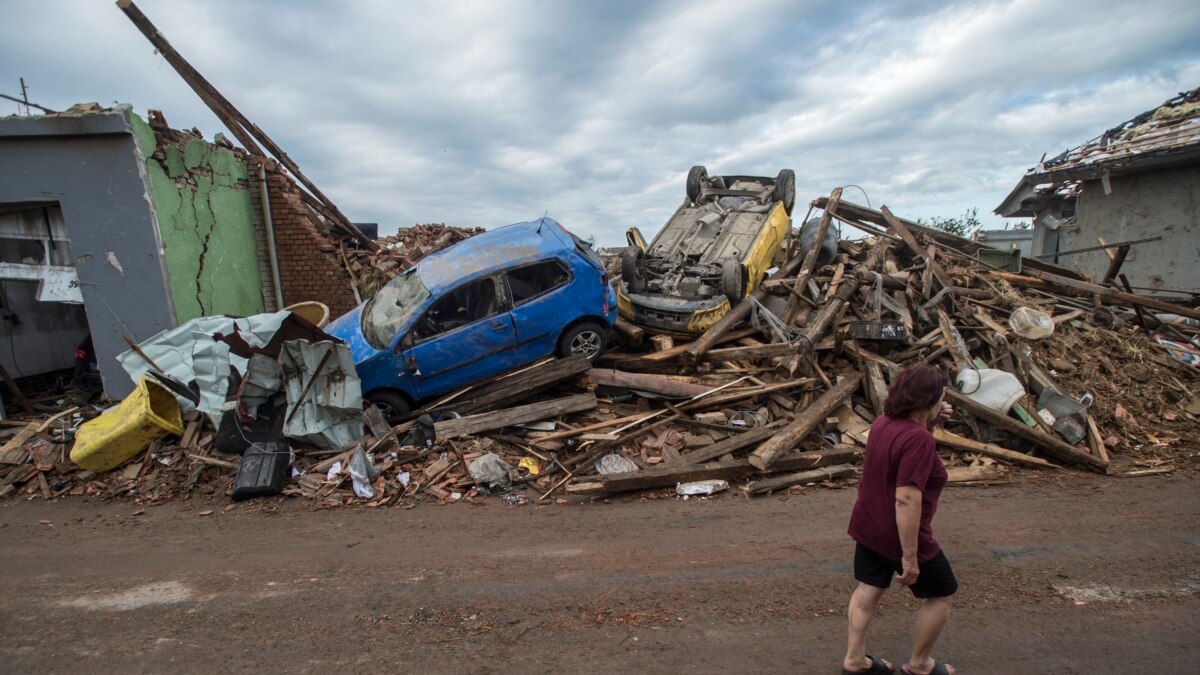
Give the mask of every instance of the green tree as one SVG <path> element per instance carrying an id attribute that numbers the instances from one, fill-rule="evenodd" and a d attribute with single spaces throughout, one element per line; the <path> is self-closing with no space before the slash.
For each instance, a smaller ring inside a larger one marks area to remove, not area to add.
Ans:
<path id="1" fill-rule="evenodd" d="M 978 210 L 976 206 L 967 210 L 959 217 L 944 218 L 940 217 L 931 217 L 927 223 L 924 219 L 916 221 L 923 225 L 965 238 L 969 237 L 983 226 L 978 218 Z"/>

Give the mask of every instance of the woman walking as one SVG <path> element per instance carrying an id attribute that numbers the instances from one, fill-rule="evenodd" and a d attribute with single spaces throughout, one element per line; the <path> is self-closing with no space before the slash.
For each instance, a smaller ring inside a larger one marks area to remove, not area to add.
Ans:
<path id="1" fill-rule="evenodd" d="M 847 652 L 843 662 L 843 673 L 895 673 L 892 663 L 866 655 L 866 633 L 883 593 L 890 585 L 894 574 L 922 602 L 916 618 L 914 645 L 909 659 L 900 669 L 910 675 L 957 675 L 953 667 L 932 659 L 931 651 L 946 622 L 958 584 L 951 566 L 933 535 L 931 524 L 948 473 L 937 452 L 931 428 L 949 418 L 953 408 L 942 400 L 948 378 L 940 369 L 924 363 L 903 369 L 886 397 L 885 413 L 872 424 L 865 453 L 863 472 L 848 532 L 856 542 L 854 572 L 858 585 L 850 598 Z"/>

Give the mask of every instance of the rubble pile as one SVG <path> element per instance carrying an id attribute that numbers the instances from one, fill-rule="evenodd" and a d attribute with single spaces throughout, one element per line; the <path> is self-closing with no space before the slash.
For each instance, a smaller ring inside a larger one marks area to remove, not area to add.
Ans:
<path id="1" fill-rule="evenodd" d="M 282 492 L 323 507 L 357 504 L 373 507 L 473 501 L 493 494 L 515 504 L 670 489 L 685 499 L 736 488 L 752 496 L 854 477 L 870 428 L 900 367 L 924 361 L 946 368 L 955 384 L 945 395 L 957 413 L 935 436 L 949 464 L 951 483 L 974 484 L 1008 480 L 1022 471 L 1087 470 L 1129 477 L 1194 469 L 1199 456 L 1194 431 L 1200 408 L 1200 310 L 1086 281 L 1068 269 L 998 251 L 874 210 L 841 201 L 839 191 L 812 204 L 823 211 L 821 229 L 840 222 L 869 236 L 840 242 L 834 263 L 821 266 L 794 242 L 777 271 L 696 339 L 644 334 L 634 325 L 621 328 L 624 344 L 590 364 L 583 356 L 549 358 L 434 401 L 393 427 L 368 407 L 361 438 L 319 448 L 291 436 L 279 446 L 289 461 Z M 14 428 L 0 453 L 0 492 L 35 498 L 87 495 L 152 503 L 194 496 L 236 496 L 249 454 L 221 454 L 218 423 L 198 410 L 182 414 L 183 433 L 165 435 L 118 469 L 98 474 L 67 461 L 74 431 L 94 410 L 76 408 Z M 405 260 L 470 235 L 470 231 L 427 226 L 399 237 L 393 260 Z M 266 381 L 250 373 L 238 389 L 238 402 L 246 402 L 246 382 Z M 308 382 L 324 371 L 322 362 L 297 381 Z M 262 344 L 278 342 L 263 332 Z"/>
<path id="2" fill-rule="evenodd" d="M 354 248 L 345 249 L 347 267 L 363 299 L 373 296 L 376 291 L 389 280 L 401 272 L 412 267 L 424 257 L 484 231 L 483 228 L 461 228 L 438 224 L 420 224 L 409 228 L 402 228 L 394 235 L 376 239 L 377 250 Z"/>

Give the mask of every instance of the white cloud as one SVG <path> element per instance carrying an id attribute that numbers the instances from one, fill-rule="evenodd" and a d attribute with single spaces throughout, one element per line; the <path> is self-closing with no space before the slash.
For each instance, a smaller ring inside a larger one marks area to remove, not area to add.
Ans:
<path id="1" fill-rule="evenodd" d="M 394 227 L 423 222 L 494 226 L 549 213 L 569 227 L 606 245 L 618 245 L 630 224 L 654 232 L 683 199 L 683 179 L 691 164 L 707 164 L 713 173 L 774 173 L 795 168 L 801 201 L 850 183 L 862 186 L 875 206 L 884 203 L 911 217 L 950 216 L 974 206 L 987 213 L 1037 159 L 1082 142 L 1184 89 L 1200 86 L 1200 5 L 1183 0 L 1086 2 L 834 3 L 817 1 L 563 3 L 546 1 L 284 3 L 265 0 L 142 0 L 141 6 L 177 49 L 273 138 L 354 218 Z M 31 82 L 34 99 L 56 108 L 81 100 L 128 101 L 141 111 L 159 107 L 175 127 L 217 131 L 216 119 L 109 2 L 9 0 L 0 27 L 0 91 L 12 93 L 21 74 Z"/>

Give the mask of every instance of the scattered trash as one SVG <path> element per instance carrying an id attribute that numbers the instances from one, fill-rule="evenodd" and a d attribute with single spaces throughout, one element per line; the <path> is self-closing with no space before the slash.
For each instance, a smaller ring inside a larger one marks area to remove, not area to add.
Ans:
<path id="1" fill-rule="evenodd" d="M 706 480 L 679 484 L 675 488 L 676 494 L 682 496 L 705 496 L 714 494 L 728 489 L 730 486 L 728 482 L 724 480 Z"/>
<path id="2" fill-rule="evenodd" d="M 1039 340 L 1050 336 L 1054 331 L 1055 325 L 1051 317 L 1043 312 L 1026 307 L 1019 307 L 1011 312 L 1008 322 L 1009 327 L 1020 336 L 1032 340 Z"/>
<path id="3" fill-rule="evenodd" d="M 599 459 L 596 463 L 596 471 L 602 475 L 636 472 L 640 469 L 636 464 L 627 458 L 614 453 L 611 453 Z"/>
<path id="4" fill-rule="evenodd" d="M 476 485 L 486 488 L 493 493 L 506 492 L 513 486 L 510 474 L 511 468 L 507 463 L 496 454 L 489 452 L 468 464 L 468 470 Z"/>

